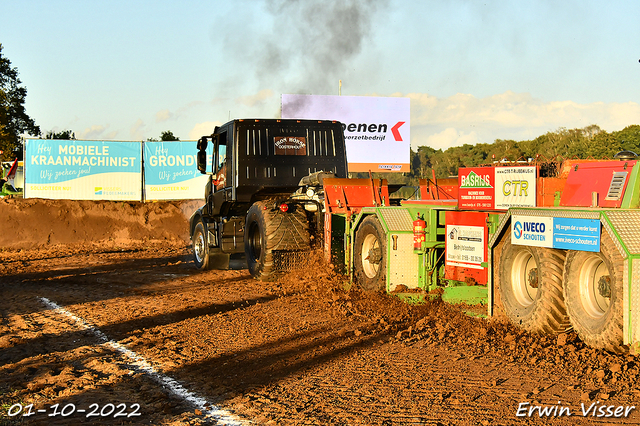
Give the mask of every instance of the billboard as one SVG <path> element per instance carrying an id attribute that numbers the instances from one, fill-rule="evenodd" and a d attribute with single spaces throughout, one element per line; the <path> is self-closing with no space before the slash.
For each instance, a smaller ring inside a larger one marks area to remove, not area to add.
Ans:
<path id="1" fill-rule="evenodd" d="M 513 215 L 511 221 L 512 244 L 541 247 L 584 251 L 599 252 L 600 248 L 601 229 L 599 220 L 592 219 L 530 216 L 518 215 Z"/>
<path id="2" fill-rule="evenodd" d="M 486 284 L 488 275 L 487 263 L 488 255 L 488 229 L 486 225 L 487 213 L 481 212 L 470 212 L 448 211 L 445 213 L 446 219 L 445 270 L 445 278 L 460 281 L 468 281 L 472 279 L 481 284 Z"/>
<path id="3" fill-rule="evenodd" d="M 25 181 L 24 194 L 25 198 L 69 199 L 77 200 L 142 200 L 142 155 L 140 142 L 91 141 L 71 140 L 26 139 L 25 144 Z"/>
<path id="4" fill-rule="evenodd" d="M 208 175 L 204 175 L 199 172 L 196 164 L 197 158 L 197 141 L 177 141 L 161 142 L 144 142 L 144 174 L 145 200 L 154 200 L 202 199 L 204 195 L 204 189 L 208 179 Z M 207 170 L 211 170 L 211 153 L 213 149 L 212 144 L 208 145 Z"/>
<path id="5" fill-rule="evenodd" d="M 410 99 L 398 97 L 342 96 L 304 95 L 282 94 L 282 118 L 330 120 L 340 121 L 343 125 L 345 137 L 349 172 L 410 172 Z"/>

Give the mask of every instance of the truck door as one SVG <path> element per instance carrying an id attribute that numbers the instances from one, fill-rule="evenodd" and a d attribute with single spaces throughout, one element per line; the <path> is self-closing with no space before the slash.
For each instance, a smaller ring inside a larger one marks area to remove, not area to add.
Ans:
<path id="1" fill-rule="evenodd" d="M 215 189 L 215 193 L 228 187 L 227 176 L 230 176 L 227 170 L 228 161 L 227 160 L 227 131 L 220 133 L 219 137 L 215 146 L 214 178 Z"/>

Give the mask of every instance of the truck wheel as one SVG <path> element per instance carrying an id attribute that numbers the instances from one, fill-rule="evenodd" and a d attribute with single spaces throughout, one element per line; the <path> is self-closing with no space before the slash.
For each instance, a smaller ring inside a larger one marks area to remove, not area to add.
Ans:
<path id="1" fill-rule="evenodd" d="M 252 205 L 247 214 L 245 228 L 245 253 L 249 271 L 254 278 L 265 281 L 274 279 L 279 275 L 294 266 L 301 257 L 301 253 L 309 251 L 311 242 L 308 220 L 302 208 L 295 206 L 291 206 L 292 211 L 284 213 L 278 210 L 269 209 L 265 202 L 257 202 Z"/>
<path id="2" fill-rule="evenodd" d="M 194 262 L 197 268 L 201 270 L 206 270 L 211 269 L 210 254 L 209 247 L 207 241 L 207 237 L 203 222 L 199 221 L 195 227 L 192 238 L 192 245 L 194 256 Z"/>
<path id="3" fill-rule="evenodd" d="M 362 222 L 356 233 L 355 241 L 354 264 L 356 275 L 356 279 L 361 288 L 367 291 L 382 291 L 386 289 L 386 253 L 387 255 L 385 232 L 377 217 L 373 216 L 368 216 Z"/>
<path id="4" fill-rule="evenodd" d="M 563 295 L 562 281 L 565 257 L 562 251 L 546 248 L 512 245 L 511 237 L 508 233 L 500 259 L 500 265 L 498 269 L 501 280 L 499 291 L 505 313 L 511 322 L 525 330 L 533 333 L 554 334 L 565 331 L 570 325 L 566 311 Z"/>
<path id="5" fill-rule="evenodd" d="M 600 252 L 568 251 L 565 267 L 565 299 L 570 320 L 579 337 L 588 345 L 592 347 L 619 353 L 627 352 L 623 342 L 623 261 L 610 236 L 605 232 L 601 236 Z"/>

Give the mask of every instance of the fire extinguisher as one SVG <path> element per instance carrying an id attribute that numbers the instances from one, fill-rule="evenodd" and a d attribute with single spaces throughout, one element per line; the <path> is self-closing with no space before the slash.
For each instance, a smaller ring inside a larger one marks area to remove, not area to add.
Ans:
<path id="1" fill-rule="evenodd" d="M 416 220 L 413 223 L 413 232 L 414 250 L 421 250 L 423 244 L 426 240 L 426 222 L 418 215 Z"/>

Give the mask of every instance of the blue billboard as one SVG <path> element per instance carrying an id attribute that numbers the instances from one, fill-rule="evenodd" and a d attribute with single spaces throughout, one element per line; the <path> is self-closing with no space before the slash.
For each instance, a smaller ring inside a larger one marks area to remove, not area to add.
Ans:
<path id="1" fill-rule="evenodd" d="M 209 177 L 200 173 L 197 168 L 197 143 L 193 141 L 166 141 L 164 142 L 144 142 L 144 166 L 145 200 L 154 200 L 199 199 L 204 198 L 204 189 Z M 207 170 L 211 170 L 211 155 L 213 148 L 210 143 L 207 149 Z"/>
<path id="2" fill-rule="evenodd" d="M 554 218 L 553 224 L 554 228 L 553 233 L 553 248 L 596 252 L 600 251 L 600 221 L 591 219 Z"/>
<path id="3" fill-rule="evenodd" d="M 71 140 L 26 139 L 25 144 L 25 181 L 24 194 L 26 198 L 70 199 L 78 200 L 142 200 L 142 155 L 140 142 L 93 141 Z"/>

